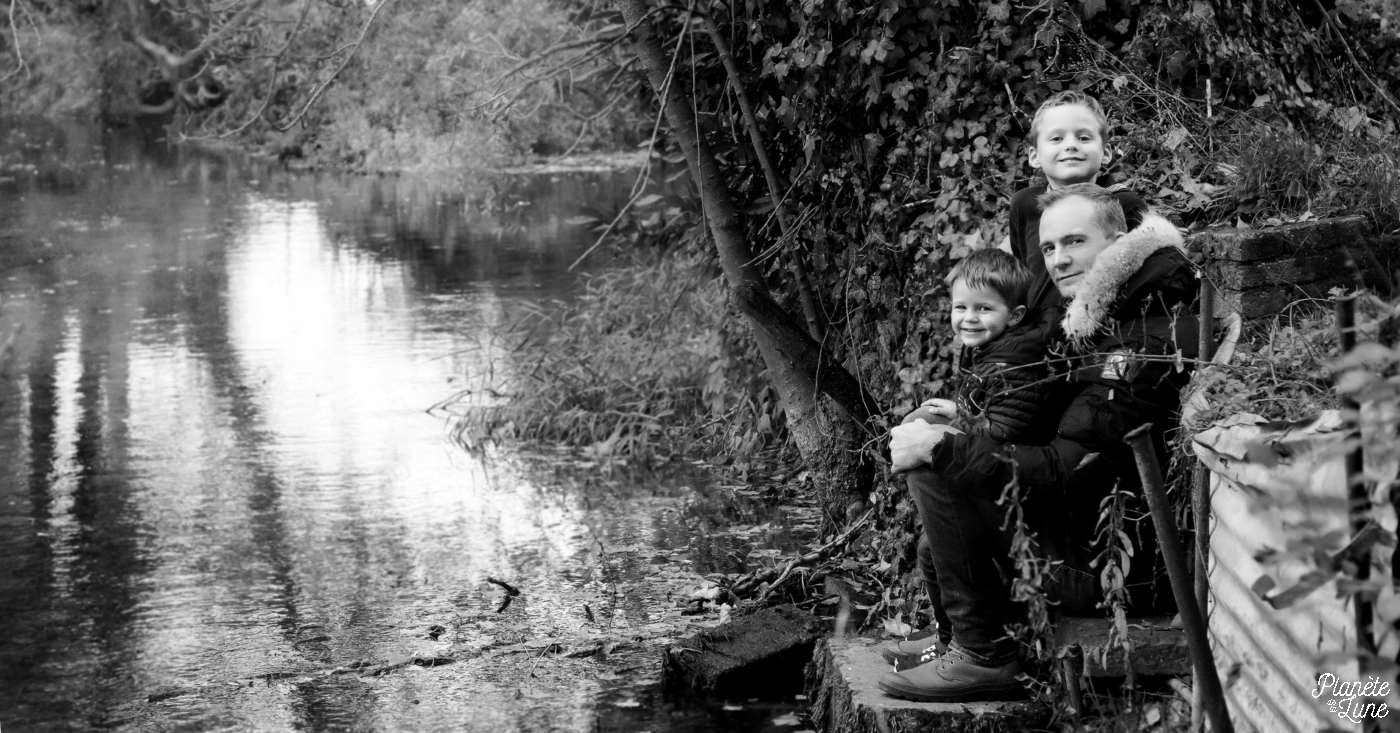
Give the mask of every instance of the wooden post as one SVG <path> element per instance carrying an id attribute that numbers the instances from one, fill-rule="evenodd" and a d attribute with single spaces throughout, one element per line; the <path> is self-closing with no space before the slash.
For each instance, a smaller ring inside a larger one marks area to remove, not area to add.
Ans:
<path id="1" fill-rule="evenodd" d="M 1080 670 L 1082 666 L 1082 661 L 1079 650 L 1076 648 L 1071 655 L 1063 657 L 1059 660 L 1062 675 L 1065 683 L 1066 691 L 1070 706 L 1071 720 L 1075 730 L 1079 728 L 1081 719 L 1082 693 L 1080 682 Z"/>
<path id="2" fill-rule="evenodd" d="M 1205 465 L 1197 460 L 1193 473 L 1192 496 L 1195 536 L 1194 596 L 1208 629 L 1209 619 L 1209 568 L 1211 511 L 1210 500 L 1210 474 Z M 1212 282 L 1206 277 L 1201 278 L 1199 298 L 1199 313 L 1198 372 L 1212 361 L 1215 349 L 1214 330 L 1215 291 Z M 1203 688 L 1199 683 L 1192 686 L 1193 701 L 1191 730 L 1196 733 L 1201 730 L 1203 704 L 1201 698 Z"/>
<path id="3" fill-rule="evenodd" d="M 1204 464 L 1197 462 L 1193 478 L 1193 504 L 1195 524 L 1195 552 L 1196 556 L 1195 597 L 1203 615 L 1208 621 L 1208 602 L 1209 590 L 1208 573 L 1210 513 L 1209 473 Z M 1203 278 L 1201 282 L 1199 304 L 1200 315 L 1198 352 L 1200 363 L 1198 370 L 1210 362 L 1214 355 L 1214 288 L 1208 279 Z"/>
<path id="4" fill-rule="evenodd" d="M 1233 733 L 1232 725 L 1208 638 L 1204 619 L 1195 600 L 1182 542 L 1163 484 L 1159 461 L 1152 443 L 1151 426 L 1149 422 L 1129 432 L 1124 439 L 1132 447 L 1172 588 L 1184 625 L 1190 654 L 1193 662 L 1195 680 L 1193 686 L 1201 688 L 1201 699 L 1213 733 Z"/>
<path id="5" fill-rule="evenodd" d="M 1349 521 L 1352 540 L 1367 526 L 1370 498 L 1363 476 L 1364 456 L 1360 442 L 1361 434 L 1359 415 L 1359 405 L 1351 395 L 1344 393 L 1341 397 L 1342 417 L 1348 437 L 1356 440 L 1355 446 L 1345 454 L 1345 466 L 1348 500 Z M 1345 295 L 1335 298 L 1334 303 L 1340 356 L 1345 356 L 1356 347 L 1355 295 Z M 1366 672 L 1367 656 L 1375 653 L 1375 643 L 1371 632 L 1372 616 L 1372 603 L 1359 594 L 1352 597 L 1356 625 L 1357 647 L 1362 654 L 1359 660 L 1362 674 Z M 1369 550 L 1357 559 L 1355 577 L 1359 582 L 1368 579 L 1370 574 Z M 1338 380 L 1344 374 L 1338 373 Z"/>

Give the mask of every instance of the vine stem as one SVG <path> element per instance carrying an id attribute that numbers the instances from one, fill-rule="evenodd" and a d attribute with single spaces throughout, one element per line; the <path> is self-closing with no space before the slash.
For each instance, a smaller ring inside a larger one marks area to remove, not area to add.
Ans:
<path id="1" fill-rule="evenodd" d="M 734 59 L 727 40 L 708 16 L 702 22 L 726 70 L 730 87 L 736 99 L 757 160 L 764 174 L 775 209 L 776 217 L 784 239 L 792 236 L 793 227 L 786 208 L 787 192 L 782 190 L 764 142 L 751 102 L 743 85 L 741 72 Z M 786 253 L 787 264 L 793 275 L 810 334 L 818 343 L 824 340 L 825 330 L 811 283 L 811 275 L 797 253 Z"/>

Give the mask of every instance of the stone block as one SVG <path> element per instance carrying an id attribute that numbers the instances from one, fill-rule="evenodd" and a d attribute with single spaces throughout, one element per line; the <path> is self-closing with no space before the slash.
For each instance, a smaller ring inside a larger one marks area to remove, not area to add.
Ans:
<path id="1" fill-rule="evenodd" d="M 1132 668 L 1136 675 L 1186 675 L 1191 673 L 1192 667 L 1184 630 L 1170 628 L 1171 617 L 1162 616 L 1129 620 L 1129 638 L 1132 643 Z M 1077 618 L 1065 617 L 1056 622 L 1056 645 L 1060 647 L 1078 647 L 1082 654 L 1085 674 L 1091 677 L 1122 677 L 1127 675 L 1126 656 L 1121 646 L 1109 642 L 1112 622 L 1104 618 Z"/>
<path id="2" fill-rule="evenodd" d="M 1329 291 L 1337 286 L 1351 290 L 1359 286 L 1352 277 L 1334 277 L 1311 283 L 1262 287 L 1245 290 L 1221 289 L 1218 293 L 1219 301 L 1215 312 L 1222 315 L 1237 312 L 1245 319 L 1263 318 L 1283 313 L 1289 304 L 1306 299 L 1330 299 Z"/>
<path id="3" fill-rule="evenodd" d="M 881 658 L 878 641 L 864 638 L 829 638 L 819 642 L 808 670 L 807 696 L 812 705 L 811 714 L 818 730 L 827 733 L 939 733 L 948 732 L 995 733 L 1040 729 L 1049 721 L 1050 711 L 1046 705 L 1027 700 L 1004 702 L 936 703 L 909 701 L 885 695 L 878 687 L 878 679 L 893 668 Z"/>
<path id="4" fill-rule="evenodd" d="M 1259 229 L 1218 228 L 1195 233 L 1188 238 L 1188 248 L 1203 253 L 1208 259 L 1235 262 L 1255 262 L 1289 256 L 1307 255 L 1343 249 L 1361 244 L 1368 236 L 1364 219 L 1358 215 L 1339 218 L 1297 223 Z"/>
<path id="5" fill-rule="evenodd" d="M 687 688 L 697 693 L 722 695 L 738 693 L 746 697 L 775 696 L 793 693 L 801 689 L 803 668 L 815 645 L 826 629 L 822 621 L 791 604 L 762 610 L 693 636 L 668 649 L 663 660 L 663 683 L 670 689 Z"/>
<path id="6" fill-rule="evenodd" d="M 1245 290 L 1264 286 L 1277 285 L 1303 284 L 1349 276 L 1360 284 L 1360 273 L 1346 248 L 1334 250 L 1309 256 L 1286 257 L 1279 260 L 1248 263 L 1225 261 L 1216 261 L 1209 264 L 1208 269 L 1217 287 L 1222 289 Z"/>

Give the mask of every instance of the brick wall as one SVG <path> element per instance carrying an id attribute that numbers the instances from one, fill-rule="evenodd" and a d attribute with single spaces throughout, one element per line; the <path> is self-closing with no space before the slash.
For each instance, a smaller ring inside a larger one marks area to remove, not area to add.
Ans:
<path id="1" fill-rule="evenodd" d="M 1352 216 L 1259 229 L 1220 228 L 1202 231 L 1187 237 L 1188 250 L 1203 256 L 1207 273 L 1218 289 L 1220 298 L 1217 313 L 1221 316 L 1237 310 L 1247 319 L 1278 314 L 1291 302 L 1306 298 L 1328 298 L 1330 289 L 1369 287 L 1389 294 L 1397 263 L 1397 239 L 1370 236 L 1362 216 Z"/>

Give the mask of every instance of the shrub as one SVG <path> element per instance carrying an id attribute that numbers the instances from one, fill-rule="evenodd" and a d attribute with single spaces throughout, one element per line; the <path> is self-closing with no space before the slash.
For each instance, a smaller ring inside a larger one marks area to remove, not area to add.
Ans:
<path id="1" fill-rule="evenodd" d="M 596 457 L 652 457 L 666 448 L 672 427 L 694 427 L 703 416 L 742 409 L 743 399 L 736 399 L 732 382 L 746 370 L 745 350 L 722 325 L 727 307 L 721 282 L 712 273 L 683 258 L 668 256 L 592 275 L 578 299 L 527 313 L 493 344 L 482 345 L 487 367 L 468 377 L 469 388 L 447 406 L 459 418 L 455 429 L 457 438 L 470 448 L 484 439 L 520 439 L 573 445 Z"/>

